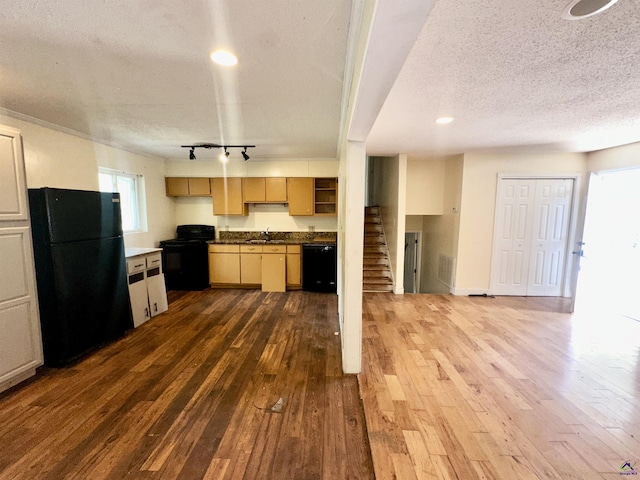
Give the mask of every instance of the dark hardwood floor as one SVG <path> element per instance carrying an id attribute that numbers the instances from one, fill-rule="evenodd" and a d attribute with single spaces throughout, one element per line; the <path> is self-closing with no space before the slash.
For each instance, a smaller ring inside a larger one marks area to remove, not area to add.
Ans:
<path id="1" fill-rule="evenodd" d="M 66 369 L 41 369 L 34 379 L 0 395 L 0 479 L 123 479 L 241 479 L 373 479 L 373 470 L 356 376 L 342 376 L 336 296 L 304 292 L 270 293 L 247 290 L 207 290 L 200 292 L 170 292 L 170 310 Z M 281 397 L 285 404 L 280 414 L 269 410 Z"/>

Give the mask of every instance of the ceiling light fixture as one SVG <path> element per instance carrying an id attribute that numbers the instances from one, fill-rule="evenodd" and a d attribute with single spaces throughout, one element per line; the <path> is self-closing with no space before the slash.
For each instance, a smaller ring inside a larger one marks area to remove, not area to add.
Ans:
<path id="1" fill-rule="evenodd" d="M 255 148 L 255 145 L 221 145 L 210 143 L 202 143 L 198 144 L 188 145 L 183 145 L 180 147 L 190 149 L 189 156 L 190 160 L 196 160 L 195 150 L 196 148 L 215 149 L 223 149 L 220 153 L 219 157 L 221 161 L 227 161 L 229 157 L 230 153 L 228 150 L 230 148 L 240 148 L 244 150 L 241 153 L 245 161 L 249 160 L 250 156 L 246 153 L 248 148 Z"/>
<path id="2" fill-rule="evenodd" d="M 562 18 L 569 20 L 577 20 L 590 17 L 601 13 L 616 3 L 619 0 L 572 0 L 564 9 L 562 13 Z"/>
<path id="3" fill-rule="evenodd" d="M 452 122 L 453 122 L 454 118 L 452 117 L 440 117 L 435 120 L 435 123 L 440 124 L 448 124 Z"/>
<path id="4" fill-rule="evenodd" d="M 237 64 L 238 60 L 236 56 L 230 52 L 223 50 L 219 50 L 214 52 L 210 56 L 211 60 L 217 64 L 224 66 L 232 66 Z"/>

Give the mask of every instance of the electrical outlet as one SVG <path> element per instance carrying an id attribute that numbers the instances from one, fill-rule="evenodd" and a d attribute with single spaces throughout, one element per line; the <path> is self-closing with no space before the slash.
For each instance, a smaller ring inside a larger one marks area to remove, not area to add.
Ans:
<path id="1" fill-rule="evenodd" d="M 307 228 L 309 228 L 309 232 L 315 232 L 315 226 L 311 225 Z"/>

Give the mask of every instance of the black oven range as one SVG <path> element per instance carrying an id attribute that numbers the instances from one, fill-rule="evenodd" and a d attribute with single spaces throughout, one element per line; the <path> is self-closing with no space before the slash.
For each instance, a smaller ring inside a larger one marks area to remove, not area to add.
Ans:
<path id="1" fill-rule="evenodd" d="M 215 239 L 215 226 L 190 224 L 192 225 L 177 225 L 177 238 L 161 241 L 158 246 L 163 249 L 162 258 L 167 290 L 202 290 L 209 287 L 208 262 L 208 250 L 207 241 Z"/>

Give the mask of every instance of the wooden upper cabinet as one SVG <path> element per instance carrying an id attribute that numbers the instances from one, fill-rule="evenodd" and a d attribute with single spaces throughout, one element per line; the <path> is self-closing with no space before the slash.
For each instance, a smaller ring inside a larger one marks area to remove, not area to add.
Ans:
<path id="1" fill-rule="evenodd" d="M 310 177 L 291 177 L 287 179 L 287 186 L 289 209 L 289 215 L 294 216 L 309 216 L 314 215 L 314 178 Z"/>
<path id="2" fill-rule="evenodd" d="M 281 203 L 279 202 L 286 203 L 287 201 L 287 179 L 283 177 L 270 177 L 265 179 L 265 190 L 266 202 Z"/>
<path id="3" fill-rule="evenodd" d="M 189 196 L 189 179 L 185 177 L 165 177 L 166 191 L 166 196 Z"/>
<path id="4" fill-rule="evenodd" d="M 239 177 L 229 177 L 225 178 L 211 178 L 211 191 L 213 198 L 213 211 L 214 215 L 248 215 L 248 206 L 244 203 L 243 192 L 243 179 Z"/>
<path id="5" fill-rule="evenodd" d="M 247 203 L 287 203 L 287 179 L 283 177 L 248 177 L 244 179 L 244 201 Z"/>
<path id="6" fill-rule="evenodd" d="M 315 200 L 314 211 L 315 215 L 337 215 L 337 197 L 338 191 L 337 178 L 315 178 Z"/>
<path id="7" fill-rule="evenodd" d="M 195 177 L 191 178 L 187 177 L 166 177 L 165 180 L 167 196 L 207 196 L 211 195 L 210 180 L 208 177 Z"/>
<path id="8" fill-rule="evenodd" d="M 265 178 L 261 177 L 248 177 L 243 179 L 244 183 L 244 202 L 250 203 L 254 203 L 265 202 L 266 197 L 265 192 Z"/>
<path id="9" fill-rule="evenodd" d="M 189 196 L 209 196 L 211 193 L 210 182 L 210 178 L 201 177 L 203 178 L 189 178 Z"/>

